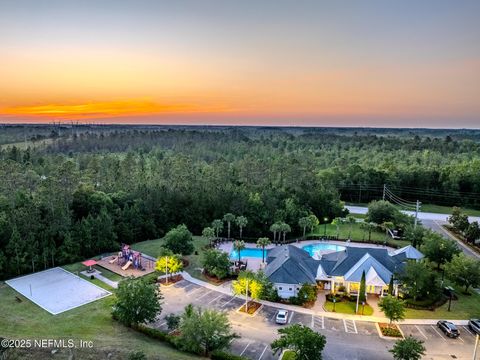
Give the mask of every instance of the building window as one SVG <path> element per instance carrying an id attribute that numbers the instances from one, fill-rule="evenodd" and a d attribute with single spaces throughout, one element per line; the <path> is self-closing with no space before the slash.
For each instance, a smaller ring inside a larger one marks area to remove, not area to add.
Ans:
<path id="1" fill-rule="evenodd" d="M 282 290 L 282 287 L 277 288 L 280 290 Z"/>
<path id="2" fill-rule="evenodd" d="M 292 288 L 289 288 L 289 291 L 292 291 Z"/>

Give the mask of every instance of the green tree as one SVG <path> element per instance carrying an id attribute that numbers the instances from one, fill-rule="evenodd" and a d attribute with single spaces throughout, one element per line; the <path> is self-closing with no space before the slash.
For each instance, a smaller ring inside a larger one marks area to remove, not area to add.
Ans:
<path id="1" fill-rule="evenodd" d="M 432 269 L 423 262 L 407 262 L 403 271 L 400 275 L 400 279 L 402 283 L 402 292 L 413 298 L 415 301 L 421 298 L 431 298 L 437 295 L 439 291 L 439 288 L 436 276 Z"/>
<path id="2" fill-rule="evenodd" d="M 273 241 L 275 244 L 280 240 L 277 240 L 277 234 L 280 234 L 281 230 L 281 227 L 279 222 L 276 222 L 270 226 L 270 230 L 273 234 Z M 280 238 L 280 235 L 279 236 Z"/>
<path id="3" fill-rule="evenodd" d="M 216 234 L 215 235 L 215 230 L 211 227 L 205 227 L 202 231 L 202 236 L 207 239 L 208 239 L 210 246 L 212 245 L 212 241 Z"/>
<path id="4" fill-rule="evenodd" d="M 384 313 L 389 320 L 391 325 L 394 320 L 395 321 L 403 320 L 405 316 L 405 306 L 404 301 L 396 298 L 390 295 L 386 295 L 388 296 L 381 298 L 378 304 L 380 308 Z"/>
<path id="5" fill-rule="evenodd" d="M 212 221 L 212 226 L 215 231 L 215 235 L 218 239 L 220 233 L 223 229 L 224 225 L 223 221 L 220 219 L 216 219 Z"/>
<path id="6" fill-rule="evenodd" d="M 155 266 L 155 270 L 164 273 L 166 276 L 166 281 L 167 283 L 172 274 L 177 273 L 183 270 L 183 263 L 180 257 L 171 252 L 159 257 L 156 262 Z"/>
<path id="7" fill-rule="evenodd" d="M 339 238 L 340 230 L 340 225 L 344 222 L 344 218 L 337 217 L 333 219 L 332 224 L 333 225 L 336 227 L 336 235 L 337 239 Z"/>
<path id="8" fill-rule="evenodd" d="M 303 286 L 299 289 L 297 297 L 299 300 L 301 304 L 303 304 L 307 302 L 315 302 L 317 299 L 317 290 L 316 286 L 306 283 L 301 285 Z"/>
<path id="9" fill-rule="evenodd" d="M 326 344 L 326 337 L 316 332 L 304 325 L 295 324 L 278 330 L 280 337 L 272 342 L 271 347 L 274 352 L 275 351 L 286 349 L 292 350 L 295 354 L 295 360 L 322 360 L 322 352 Z"/>
<path id="10" fill-rule="evenodd" d="M 394 293 L 394 281 L 393 274 L 390 279 L 389 285 L 388 288 L 388 295 L 392 295 L 393 297 Z"/>
<path id="11" fill-rule="evenodd" d="M 441 266 L 448 262 L 452 259 L 454 255 L 460 253 L 460 250 L 455 242 L 440 235 L 432 232 L 431 231 L 427 231 L 423 239 L 423 244 L 421 248 L 422 253 L 431 261 L 435 262 L 439 270 Z"/>
<path id="12" fill-rule="evenodd" d="M 470 223 L 464 232 L 465 240 L 470 243 L 475 244 L 476 240 L 480 239 L 480 227 L 477 221 L 473 221 L 475 222 Z"/>
<path id="13" fill-rule="evenodd" d="M 194 249 L 193 244 L 193 239 L 192 234 L 184 224 L 172 229 L 166 234 L 165 238 L 165 247 L 171 250 L 172 252 L 177 254 L 188 255 L 192 253 Z"/>
<path id="14" fill-rule="evenodd" d="M 366 216 L 366 221 L 371 222 L 378 224 L 382 224 L 386 222 L 393 222 L 398 214 L 399 212 L 394 205 L 387 201 L 379 200 L 381 201 L 372 201 L 368 206 L 368 210 Z"/>
<path id="15" fill-rule="evenodd" d="M 381 224 L 380 225 L 380 226 L 385 233 L 385 244 L 388 240 L 389 234 L 389 231 L 393 229 L 394 227 L 394 226 L 393 222 L 385 222 Z"/>
<path id="16" fill-rule="evenodd" d="M 399 340 L 395 342 L 395 344 L 393 348 L 388 351 L 392 353 L 395 360 L 420 360 L 425 354 L 426 349 L 423 344 L 423 341 L 419 340 L 415 338 L 410 335 L 404 339 Z"/>
<path id="17" fill-rule="evenodd" d="M 136 324 L 153 321 L 159 315 L 162 309 L 159 301 L 163 298 L 156 284 L 152 284 L 143 279 L 133 279 L 131 278 L 120 281 L 115 292 L 116 296 L 112 311 L 113 316 L 127 326 L 138 325 Z"/>
<path id="18" fill-rule="evenodd" d="M 314 229 L 319 225 L 319 219 L 313 214 L 312 214 L 308 216 L 309 225 L 310 229 L 310 233 L 311 231 L 313 234 Z"/>
<path id="19" fill-rule="evenodd" d="M 231 264 L 227 253 L 216 249 L 209 249 L 204 252 L 202 262 L 204 269 L 208 274 L 216 276 L 218 279 L 222 279 L 228 276 L 230 269 Z"/>
<path id="20" fill-rule="evenodd" d="M 358 300 L 360 304 L 364 302 L 366 302 L 366 282 L 365 271 L 363 271 L 362 274 L 360 283 L 359 292 L 358 294 L 359 298 Z"/>
<path id="21" fill-rule="evenodd" d="M 238 255 L 238 260 L 240 263 L 241 259 L 241 250 L 245 249 L 245 242 L 241 240 L 235 240 L 233 243 L 233 248 L 237 251 Z"/>
<path id="22" fill-rule="evenodd" d="M 413 247 L 418 248 L 422 245 L 424 236 L 425 236 L 425 229 L 421 226 L 413 227 L 415 226 L 407 226 L 404 233 L 404 238 L 411 243 Z"/>
<path id="23" fill-rule="evenodd" d="M 462 232 L 466 230 L 468 228 L 469 224 L 468 216 L 464 213 L 462 212 L 461 208 L 457 207 L 453 207 L 452 211 L 452 215 L 448 218 L 448 222 L 456 229 Z"/>
<path id="24" fill-rule="evenodd" d="M 353 231 L 353 225 L 357 224 L 356 223 L 356 218 L 350 215 L 348 215 L 345 220 L 346 224 L 348 224 L 349 228 L 348 240 L 349 239 L 351 239 L 352 229 Z"/>
<path id="25" fill-rule="evenodd" d="M 445 271 L 448 277 L 457 284 L 465 287 L 465 293 L 467 293 L 470 287 L 475 287 L 480 286 L 480 263 L 478 260 L 466 256 L 462 253 L 454 255 L 451 261 L 445 265 Z"/>
<path id="26" fill-rule="evenodd" d="M 301 218 L 300 218 L 298 223 L 299 227 L 303 230 L 303 237 L 305 240 L 306 228 L 310 225 L 310 221 L 309 217 L 303 217 Z"/>
<path id="27" fill-rule="evenodd" d="M 224 214 L 223 221 L 227 223 L 227 229 L 228 237 L 230 240 L 231 228 L 231 223 L 235 221 L 236 218 L 234 214 L 230 213 Z"/>
<path id="28" fill-rule="evenodd" d="M 282 236 L 282 240 L 284 245 L 286 241 L 286 234 L 290 232 L 291 232 L 291 227 L 287 224 L 283 222 L 281 224 L 280 222 L 279 230 L 283 237 Z"/>
<path id="29" fill-rule="evenodd" d="M 232 331 L 226 313 L 214 310 L 189 307 L 182 316 L 179 327 L 180 333 L 180 338 L 178 342 L 183 350 L 207 356 L 213 351 L 227 348 L 231 340 L 237 336 Z"/>
<path id="30" fill-rule="evenodd" d="M 265 263 L 265 247 L 272 243 L 270 242 L 269 237 L 260 237 L 262 238 L 258 238 L 256 245 L 257 248 L 262 248 L 262 263 Z"/>
<path id="31" fill-rule="evenodd" d="M 243 233 L 243 229 L 248 223 L 248 219 L 244 216 L 238 216 L 235 220 L 235 222 L 239 228 L 239 234 L 241 240 L 242 238 Z"/>

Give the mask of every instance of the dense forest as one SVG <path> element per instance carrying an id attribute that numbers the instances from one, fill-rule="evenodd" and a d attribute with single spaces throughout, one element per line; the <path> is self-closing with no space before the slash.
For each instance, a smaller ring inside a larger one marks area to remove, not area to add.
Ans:
<path id="1" fill-rule="evenodd" d="M 267 236 L 269 226 L 276 221 L 284 221 L 292 226 L 291 237 L 300 234 L 298 219 L 310 213 L 331 219 L 342 213 L 342 201 L 365 202 L 380 198 L 385 183 L 401 198 L 445 205 L 466 205 L 480 208 L 480 132 L 471 130 L 434 130 L 265 128 L 118 126 L 77 127 L 39 126 L 38 134 L 27 126 L 0 127 L 1 139 L 4 144 L 17 142 L 24 137 L 24 147 L 4 145 L 0 149 L 0 278 L 5 278 L 115 250 L 120 242 L 130 243 L 163 236 L 170 228 L 183 223 L 195 234 L 228 212 L 247 217 L 248 223 L 244 230 L 245 237 Z"/>

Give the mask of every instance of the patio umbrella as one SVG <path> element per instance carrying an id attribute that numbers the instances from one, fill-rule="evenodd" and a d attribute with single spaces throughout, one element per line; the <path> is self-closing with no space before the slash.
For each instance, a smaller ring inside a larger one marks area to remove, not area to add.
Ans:
<path id="1" fill-rule="evenodd" d="M 89 271 L 92 271 L 92 266 L 96 265 L 98 263 L 95 260 L 91 259 L 89 260 L 85 260 L 87 261 L 82 262 L 82 264 L 89 267 Z"/>

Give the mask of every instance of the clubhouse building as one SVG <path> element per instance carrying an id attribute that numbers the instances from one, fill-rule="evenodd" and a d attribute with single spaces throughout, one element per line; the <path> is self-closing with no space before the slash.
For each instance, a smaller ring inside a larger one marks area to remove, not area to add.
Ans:
<path id="1" fill-rule="evenodd" d="M 406 262 L 410 260 L 415 261 L 422 259 L 424 255 L 410 245 L 390 253 L 386 248 L 348 246 L 343 250 L 322 254 L 318 253 L 312 257 L 307 251 L 292 245 L 284 245 L 272 249 L 268 252 L 267 265 L 265 269 L 265 275 L 274 283 L 280 297 L 287 298 L 297 295 L 299 290 L 304 283 L 316 285 L 320 288 L 334 292 L 343 291 L 355 295 L 359 290 L 362 273 L 365 272 L 366 286 L 366 293 L 382 296 L 387 293 L 389 284 L 393 276 L 401 272 Z M 397 283 L 394 290 L 397 291 Z"/>

